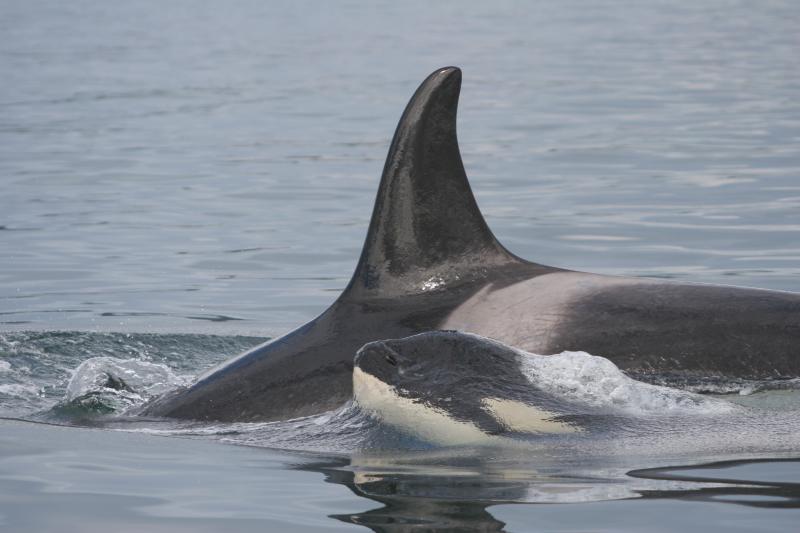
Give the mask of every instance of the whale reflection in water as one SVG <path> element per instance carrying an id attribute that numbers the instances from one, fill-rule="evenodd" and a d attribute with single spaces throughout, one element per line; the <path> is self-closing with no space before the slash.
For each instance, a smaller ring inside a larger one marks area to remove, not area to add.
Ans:
<path id="1" fill-rule="evenodd" d="M 755 479 L 752 469 L 757 468 L 762 475 L 775 470 L 799 478 L 800 460 L 754 460 L 714 462 L 688 466 L 653 468 L 628 471 L 623 467 L 609 470 L 605 464 L 601 472 L 595 463 L 566 467 L 559 461 L 546 455 L 535 457 L 536 469 L 531 468 L 531 456 L 490 460 L 478 450 L 462 449 L 457 456 L 439 453 L 386 454 L 327 460 L 298 466 L 301 470 L 323 473 L 327 482 L 345 486 L 358 496 L 380 503 L 381 507 L 355 513 L 331 515 L 338 520 L 366 527 L 378 533 L 421 531 L 504 531 L 506 508 L 493 506 L 523 503 L 586 503 L 627 499 L 638 500 L 637 507 L 627 507 L 625 523 L 615 523 L 612 515 L 607 526 L 619 525 L 621 530 L 647 529 L 652 510 L 660 511 L 659 500 L 710 501 L 754 508 L 800 509 L 800 483 L 791 483 L 768 477 Z M 708 520 L 728 518 L 728 506 L 703 507 Z M 526 527 L 545 526 L 554 508 L 546 505 L 527 517 L 540 517 L 542 524 L 530 523 Z M 586 513 L 597 513 L 596 507 L 575 506 L 571 508 L 578 528 Z M 557 517 L 565 520 L 563 510 Z"/>

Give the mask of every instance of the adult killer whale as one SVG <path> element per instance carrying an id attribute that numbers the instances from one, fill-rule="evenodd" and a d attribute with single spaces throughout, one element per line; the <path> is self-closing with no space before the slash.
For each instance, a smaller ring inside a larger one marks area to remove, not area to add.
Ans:
<path id="1" fill-rule="evenodd" d="M 226 421 L 268 421 L 310 415 L 334 408 L 352 398 L 353 356 L 362 345 L 375 340 L 399 338 L 430 330 L 459 330 L 478 334 L 530 352 L 546 354 L 581 350 L 610 359 L 619 367 L 639 379 L 665 373 L 688 378 L 712 376 L 763 379 L 800 376 L 800 294 L 774 291 L 581 273 L 529 262 L 514 255 L 496 240 L 483 218 L 470 189 L 457 142 L 456 115 L 462 72 L 453 66 L 434 71 L 418 88 L 402 114 L 388 153 L 366 240 L 352 279 L 336 301 L 317 318 L 282 337 L 259 346 L 200 376 L 194 384 L 156 399 L 142 410 L 144 415 Z"/>

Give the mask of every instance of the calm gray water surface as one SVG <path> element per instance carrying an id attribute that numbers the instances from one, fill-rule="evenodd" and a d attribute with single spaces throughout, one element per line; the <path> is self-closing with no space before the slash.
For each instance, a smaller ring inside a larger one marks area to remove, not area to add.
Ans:
<path id="1" fill-rule="evenodd" d="M 0 4 L 0 325 L 4 357 L 31 347 L 87 342 L 86 358 L 129 349 L 118 337 L 58 337 L 54 330 L 151 332 L 276 336 L 320 313 L 347 283 L 360 251 L 388 144 L 403 107 L 419 82 L 436 67 L 455 63 L 465 71 L 458 126 L 462 152 L 479 203 L 497 237 L 516 253 L 537 262 L 596 272 L 662 277 L 800 291 L 800 3 L 790 0 L 763 1 L 419 2 L 131 2 L 6 0 Z M 480 490 L 456 504 L 429 497 L 447 484 L 428 477 L 390 476 L 384 486 L 371 470 L 360 477 L 336 464 L 292 469 L 290 459 L 180 439 L 3 424 L 0 433 L 0 525 L 33 532 L 76 523 L 74 531 L 115 530 L 256 530 L 294 523 L 299 530 L 371 527 L 377 531 L 403 531 L 414 511 L 445 528 L 528 531 L 607 530 L 787 531 L 797 524 L 797 492 L 708 492 L 644 493 L 638 499 L 557 506 L 497 505 L 487 509 Z M 29 377 L 46 401 L 69 370 L 42 356 Z M 145 338 L 166 352 L 178 337 Z M 772 475 L 769 467 L 756 463 L 747 479 Z M 13 394 L 3 397 L 0 413 L 16 406 Z M 221 346 L 236 349 L 247 342 L 228 338 Z M 185 343 L 214 344 L 197 334 Z M 606 478 L 585 482 L 594 491 Z"/>

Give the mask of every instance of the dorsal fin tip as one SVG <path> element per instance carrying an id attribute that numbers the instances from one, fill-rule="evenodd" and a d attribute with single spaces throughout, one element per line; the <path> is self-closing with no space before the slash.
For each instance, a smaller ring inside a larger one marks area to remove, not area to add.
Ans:
<path id="1" fill-rule="evenodd" d="M 389 149 L 367 236 L 358 265 L 346 293 L 353 293 L 391 296 L 439 287 L 469 278 L 472 272 L 497 264 L 518 260 L 498 243 L 485 222 L 472 193 L 460 155 L 456 131 L 456 116 L 461 83 L 461 70 L 456 67 L 445 67 L 436 70 L 423 81 L 410 100 L 399 122 Z"/>

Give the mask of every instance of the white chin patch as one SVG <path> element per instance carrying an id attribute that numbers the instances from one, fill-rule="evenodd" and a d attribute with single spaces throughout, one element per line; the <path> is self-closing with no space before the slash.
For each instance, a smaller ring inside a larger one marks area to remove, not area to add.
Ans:
<path id="1" fill-rule="evenodd" d="M 388 424 L 429 442 L 445 445 L 496 445 L 509 440 L 501 437 L 487 434 L 473 424 L 454 419 L 445 412 L 417 402 L 399 395 L 395 388 L 356 367 L 353 372 L 354 401 L 362 408 Z M 483 405 L 487 411 L 510 430 L 528 433 L 574 433 L 577 429 L 565 423 L 551 420 L 555 414 L 519 402 L 495 399 L 483 399 Z"/>
<path id="2" fill-rule="evenodd" d="M 484 445 L 498 442 L 498 438 L 487 434 L 474 425 L 456 420 L 441 411 L 400 396 L 393 387 L 356 367 L 353 372 L 353 386 L 355 402 L 363 409 L 370 412 L 387 424 L 417 436 L 426 441 L 444 445 Z"/>

